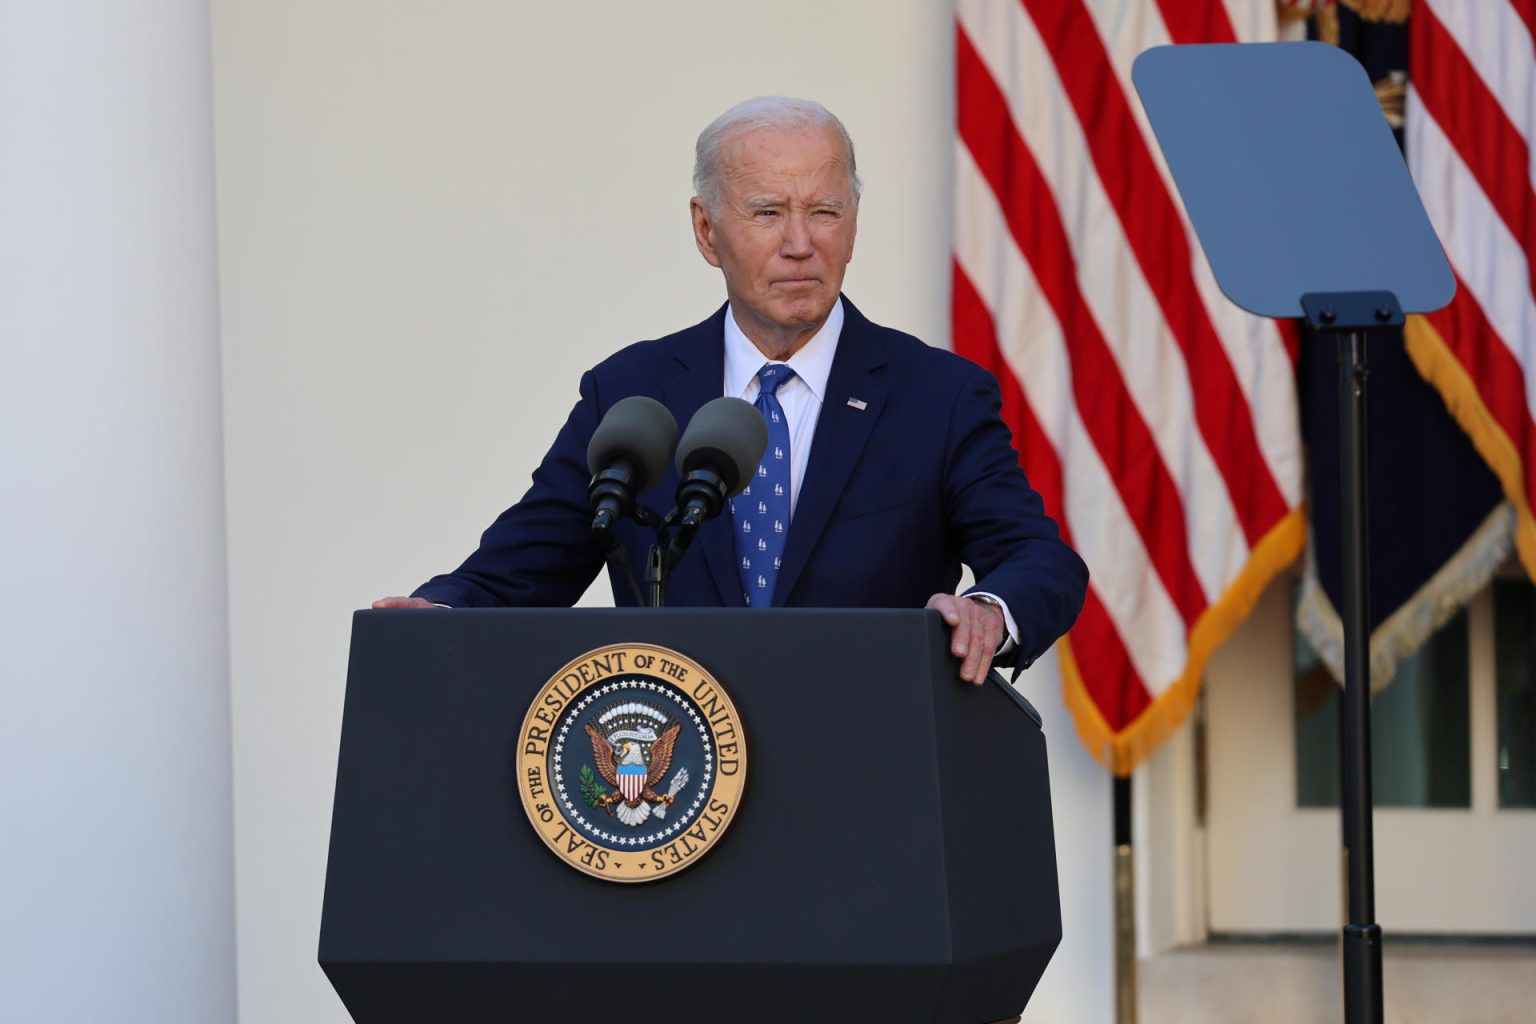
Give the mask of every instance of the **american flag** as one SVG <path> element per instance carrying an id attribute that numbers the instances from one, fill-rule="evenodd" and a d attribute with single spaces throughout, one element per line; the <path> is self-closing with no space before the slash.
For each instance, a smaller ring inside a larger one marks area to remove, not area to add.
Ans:
<path id="1" fill-rule="evenodd" d="M 1239 624 L 1272 578 L 1299 555 L 1303 545 L 1302 472 L 1294 380 L 1295 344 L 1274 323 L 1243 313 L 1221 295 L 1184 213 L 1129 79 L 1132 60 L 1147 47 L 1166 43 L 1272 41 L 1277 31 L 1274 0 L 959 0 L 957 23 L 956 229 L 952 308 L 954 349 L 996 373 L 1025 471 L 1092 572 L 1089 594 L 1079 622 L 1058 647 L 1067 702 L 1089 751 L 1118 774 L 1126 774 L 1183 720 L 1195 701 L 1206 659 Z"/>
<path id="2" fill-rule="evenodd" d="M 1536 246 L 1536 169 L 1529 140 L 1536 129 L 1536 0 L 1416 0 L 1409 21 L 1409 83 L 1405 116 L 1405 143 L 1410 169 L 1457 278 L 1457 296 L 1448 308 L 1425 317 L 1410 317 L 1405 333 L 1408 351 L 1421 373 L 1438 388 L 1453 413 L 1498 478 L 1516 513 L 1516 548 L 1525 570 L 1536 578 L 1536 525 L 1532 518 L 1536 399 L 1536 300 L 1531 256 Z"/>

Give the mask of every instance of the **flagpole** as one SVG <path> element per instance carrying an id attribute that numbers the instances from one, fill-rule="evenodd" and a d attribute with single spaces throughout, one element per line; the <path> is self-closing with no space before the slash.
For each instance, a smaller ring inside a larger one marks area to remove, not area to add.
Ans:
<path id="1" fill-rule="evenodd" d="M 1132 779 L 1127 777 L 1112 777 L 1113 797 L 1114 877 L 1114 941 L 1116 1024 L 1135 1024 L 1137 1017 L 1136 952 L 1133 848 L 1132 843 Z"/>

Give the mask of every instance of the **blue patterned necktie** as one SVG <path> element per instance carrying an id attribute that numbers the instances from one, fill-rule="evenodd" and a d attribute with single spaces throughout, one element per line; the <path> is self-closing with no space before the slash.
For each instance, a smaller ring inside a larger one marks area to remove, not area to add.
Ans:
<path id="1" fill-rule="evenodd" d="M 751 483 L 730 502 L 736 530 L 737 556 L 746 604 L 750 607 L 766 607 L 771 604 L 786 542 L 790 519 L 790 434 L 786 415 L 776 395 L 777 389 L 795 376 L 795 371 L 784 364 L 767 363 L 757 374 L 761 389 L 755 403 L 768 426 L 768 443 L 762 460 Z"/>

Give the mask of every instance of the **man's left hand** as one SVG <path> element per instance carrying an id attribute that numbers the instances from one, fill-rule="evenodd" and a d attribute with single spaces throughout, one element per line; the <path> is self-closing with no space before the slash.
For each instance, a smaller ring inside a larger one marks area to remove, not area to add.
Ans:
<path id="1" fill-rule="evenodd" d="M 1002 611 L 995 606 L 951 594 L 934 594 L 925 607 L 937 610 L 952 629 L 951 650 L 955 656 L 963 659 L 960 674 L 962 679 L 979 686 L 986 678 L 994 656 L 1007 631 Z"/>

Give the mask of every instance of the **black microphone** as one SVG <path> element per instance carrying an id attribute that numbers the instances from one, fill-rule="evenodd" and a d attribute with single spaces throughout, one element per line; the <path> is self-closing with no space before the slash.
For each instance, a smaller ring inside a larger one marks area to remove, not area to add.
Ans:
<path id="1" fill-rule="evenodd" d="M 676 501 L 682 516 L 678 525 L 686 538 L 704 521 L 720 513 L 727 499 L 738 493 L 750 483 L 768 443 L 767 424 L 755 406 L 739 398 L 723 397 L 707 402 L 691 419 L 677 447 L 676 464 L 680 479 Z"/>
<path id="2" fill-rule="evenodd" d="M 618 517 L 633 514 L 636 497 L 662 477 L 678 437 L 676 421 L 668 409 L 656 400 L 642 396 L 632 396 L 621 400 L 612 406 L 593 434 L 587 450 L 588 468 L 594 474 L 588 489 L 588 500 L 595 514 L 592 529 L 600 535 L 605 535 Z"/>

